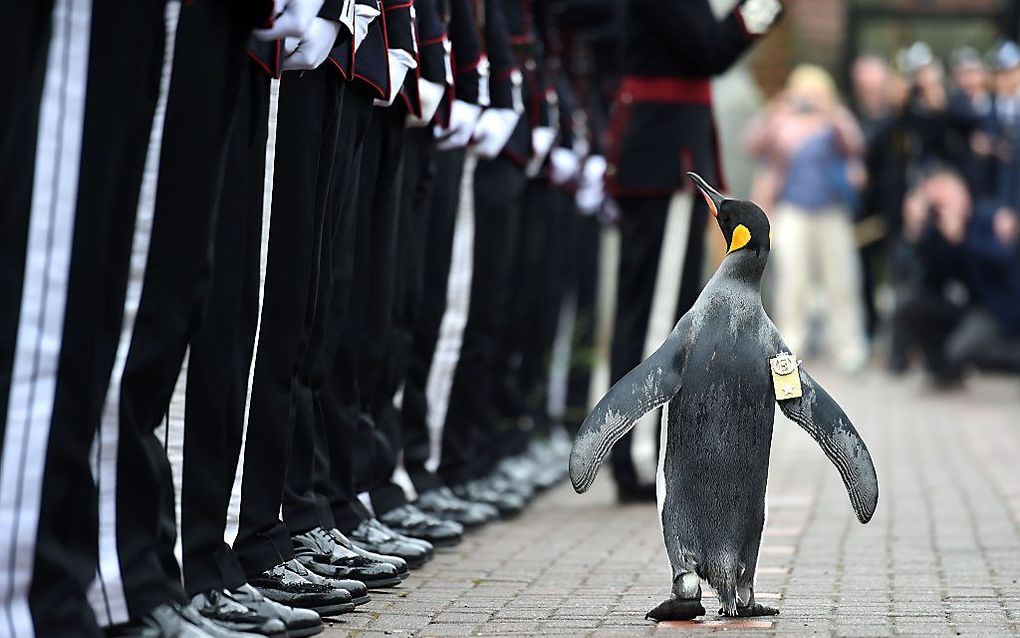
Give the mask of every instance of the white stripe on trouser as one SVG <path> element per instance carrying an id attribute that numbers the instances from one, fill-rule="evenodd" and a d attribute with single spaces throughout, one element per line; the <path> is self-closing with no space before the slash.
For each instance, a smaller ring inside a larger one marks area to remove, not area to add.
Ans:
<path id="1" fill-rule="evenodd" d="M 572 291 L 564 296 L 559 309 L 556 333 L 554 338 L 549 367 L 546 408 L 548 415 L 556 422 L 562 423 L 566 415 L 569 388 L 573 343 L 578 305 L 576 292 Z"/>
<path id="2" fill-rule="evenodd" d="M 264 182 L 260 247 L 260 263 L 258 305 L 258 313 L 253 352 L 250 360 L 241 438 L 241 445 L 228 507 L 224 538 L 226 544 L 233 545 L 238 533 L 246 438 L 250 411 L 251 395 L 261 329 L 265 282 L 266 278 L 273 195 L 273 184 L 275 169 L 275 149 L 277 130 L 277 120 L 280 82 L 277 78 L 270 81 L 268 117 L 268 134 L 265 152 Z"/>
<path id="3" fill-rule="evenodd" d="M 675 324 L 690 230 L 693 200 L 690 191 L 679 191 L 674 194 L 670 202 L 661 246 L 653 296 L 643 350 L 643 357 L 647 358 L 658 349 L 671 332 Z M 652 484 L 656 478 L 657 467 L 658 411 L 654 410 L 644 416 L 635 424 L 631 448 L 631 456 L 638 480 L 644 484 Z"/>
<path id="4" fill-rule="evenodd" d="M 181 6 L 179 0 L 167 4 L 165 10 L 166 38 L 160 89 L 152 124 L 138 203 L 124 306 L 122 328 L 104 403 L 99 429 L 93 442 L 91 464 L 98 491 L 98 525 L 99 561 L 96 578 L 89 589 L 88 598 L 100 625 L 123 623 L 130 619 L 122 579 L 117 541 L 117 460 L 120 424 L 121 386 L 143 288 L 152 230 L 161 153 L 161 146 L 174 52 L 176 30 Z"/>
<path id="5" fill-rule="evenodd" d="M 459 205 L 456 217 L 446 295 L 446 306 L 426 384 L 427 414 L 426 418 L 430 439 L 430 453 L 425 467 L 433 472 L 438 469 L 441 459 L 443 427 L 446 420 L 453 382 L 459 359 L 469 313 L 473 272 L 475 224 L 474 195 L 474 180 L 477 158 L 473 153 L 468 152 L 463 169 Z"/>
<path id="6" fill-rule="evenodd" d="M 0 632 L 20 637 L 35 635 L 27 597 L 32 583 L 45 466 L 62 341 L 75 217 L 85 108 L 91 10 L 90 0 L 56 0 L 52 16 L 52 30 L 40 106 L 32 194 L 20 310 L 12 365 L 0 473 Z"/>
<path id="7" fill-rule="evenodd" d="M 174 551 L 183 576 L 182 539 L 181 517 L 184 441 L 188 369 L 190 346 L 186 351 L 167 411 L 164 423 L 165 430 L 164 449 L 170 466 L 174 492 L 175 518 L 177 532 Z"/>
<path id="8" fill-rule="evenodd" d="M 614 226 L 605 226 L 600 232 L 599 265 L 596 299 L 596 318 L 594 342 L 594 359 L 595 363 L 589 388 L 588 406 L 595 406 L 609 390 L 611 381 L 610 363 L 616 310 L 621 239 L 619 229 Z"/>

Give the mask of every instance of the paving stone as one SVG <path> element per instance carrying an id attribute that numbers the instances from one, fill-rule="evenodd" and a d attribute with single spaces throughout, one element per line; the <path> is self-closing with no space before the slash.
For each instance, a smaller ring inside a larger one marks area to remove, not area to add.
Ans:
<path id="1" fill-rule="evenodd" d="M 704 587 L 707 616 L 698 623 L 654 625 L 643 614 L 669 596 L 670 576 L 654 506 L 615 506 L 611 478 L 603 476 L 581 497 L 564 484 L 539 497 L 521 517 L 471 533 L 459 547 L 443 552 L 391 593 L 373 594 L 373 602 L 329 625 L 324 637 L 361 636 L 670 636 L 721 634 L 728 636 L 1020 636 L 1020 418 L 1020 398 L 1015 379 L 975 378 L 967 392 L 941 396 L 923 391 L 917 377 L 889 378 L 875 372 L 852 380 L 811 364 L 812 374 L 837 398 L 867 441 L 878 470 L 882 494 L 874 519 L 864 527 L 856 521 L 838 474 L 807 434 L 781 416 L 777 416 L 770 467 L 769 514 L 756 585 L 758 599 L 781 609 L 781 615 L 764 619 L 723 619 L 713 615 L 719 606 L 710 588 Z"/>

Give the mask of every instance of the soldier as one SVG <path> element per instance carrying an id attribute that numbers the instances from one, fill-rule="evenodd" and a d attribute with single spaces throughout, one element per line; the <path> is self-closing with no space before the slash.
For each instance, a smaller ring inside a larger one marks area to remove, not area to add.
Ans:
<path id="1" fill-rule="evenodd" d="M 780 0 L 742 0 L 719 22 L 707 0 L 636 0 L 630 3 L 625 30 L 624 74 L 614 106 L 607 185 L 620 207 L 621 248 L 616 317 L 611 360 L 612 381 L 619 379 L 659 345 L 679 317 L 689 309 L 700 292 L 705 214 L 701 200 L 689 197 L 686 171 L 700 172 L 711 183 L 721 183 L 715 128 L 712 117 L 710 79 L 728 69 L 773 23 L 781 12 Z M 654 452 L 651 465 L 636 468 L 631 456 L 631 438 L 647 428 L 640 425 L 613 449 L 612 464 L 620 500 L 654 500 Z M 659 420 L 652 414 L 642 421 L 654 430 Z M 660 257 L 672 260 L 662 265 Z M 659 440 L 653 433 L 647 440 Z"/>

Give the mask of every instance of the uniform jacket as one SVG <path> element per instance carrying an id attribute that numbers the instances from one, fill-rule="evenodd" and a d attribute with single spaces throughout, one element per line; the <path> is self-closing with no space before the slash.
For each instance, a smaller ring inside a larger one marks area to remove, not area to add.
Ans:
<path id="1" fill-rule="evenodd" d="M 710 78 L 727 70 L 756 39 L 745 29 L 738 10 L 743 0 L 721 21 L 717 20 L 707 0 L 630 0 L 626 26 L 623 77 L 613 108 L 608 154 L 607 187 L 611 195 L 666 196 L 688 185 L 686 171 L 696 171 L 711 183 L 722 183 L 722 176 L 718 161 L 716 128 L 713 120 Z"/>
<path id="2" fill-rule="evenodd" d="M 473 0 L 451 0 L 448 32 L 452 50 L 451 63 L 454 80 L 454 98 L 468 103 L 479 104 L 480 73 L 479 68 L 482 57 L 482 47 L 475 6 Z"/>

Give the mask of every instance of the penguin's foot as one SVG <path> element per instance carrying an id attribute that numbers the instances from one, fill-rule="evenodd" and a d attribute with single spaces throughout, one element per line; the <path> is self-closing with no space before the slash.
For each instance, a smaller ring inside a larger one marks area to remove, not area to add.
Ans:
<path id="1" fill-rule="evenodd" d="M 686 600 L 671 598 L 661 603 L 646 614 L 645 618 L 656 621 L 669 621 L 690 620 L 700 616 L 705 615 L 706 611 L 699 599 Z"/>
<path id="2" fill-rule="evenodd" d="M 747 617 L 770 616 L 779 614 L 779 609 L 755 602 L 745 607 L 737 606 L 735 617 Z M 720 608 L 719 615 L 726 615 L 724 609 Z"/>

